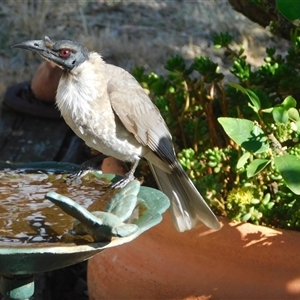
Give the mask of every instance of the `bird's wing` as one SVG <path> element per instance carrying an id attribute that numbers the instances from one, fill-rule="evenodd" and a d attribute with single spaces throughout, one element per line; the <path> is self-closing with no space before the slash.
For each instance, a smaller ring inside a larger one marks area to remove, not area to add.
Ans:
<path id="1" fill-rule="evenodd" d="M 111 69 L 117 74 L 109 80 L 107 89 L 113 109 L 127 130 L 133 134 L 139 143 L 150 148 L 155 153 L 165 162 L 171 165 L 174 164 L 175 156 L 172 142 L 172 138 L 165 122 L 156 106 L 152 102 L 146 93 L 136 80 L 127 72 L 118 68 Z"/>

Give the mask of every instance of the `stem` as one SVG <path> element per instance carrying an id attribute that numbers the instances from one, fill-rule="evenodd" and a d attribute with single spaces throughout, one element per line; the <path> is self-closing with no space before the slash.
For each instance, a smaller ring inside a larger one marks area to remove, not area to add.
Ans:
<path id="1" fill-rule="evenodd" d="M 185 98 L 185 102 L 184 107 L 179 117 L 178 118 L 179 125 L 181 133 L 182 139 L 184 146 L 184 148 L 187 148 L 187 143 L 186 139 L 185 134 L 183 123 L 184 118 L 187 111 L 189 110 L 190 106 L 190 97 L 188 91 L 188 86 L 186 82 L 187 81 L 183 81 L 184 89 L 186 95 Z"/>
<path id="2" fill-rule="evenodd" d="M 194 141 L 193 146 L 195 153 L 198 153 L 198 130 L 199 118 L 196 118 L 194 122 L 195 129 L 194 134 Z"/>
<path id="3" fill-rule="evenodd" d="M 222 114 L 223 116 L 227 116 L 228 115 L 227 106 L 225 90 L 223 81 L 221 81 L 219 82 L 221 83 L 215 85 L 216 88 L 219 93 L 220 97 L 220 101 Z M 219 84 L 222 86 L 220 88 Z"/>
<path id="4" fill-rule="evenodd" d="M 286 152 L 279 141 L 276 138 L 273 133 L 272 133 L 267 136 L 270 141 L 270 145 L 272 150 L 277 154 L 279 155 L 286 154 Z"/>

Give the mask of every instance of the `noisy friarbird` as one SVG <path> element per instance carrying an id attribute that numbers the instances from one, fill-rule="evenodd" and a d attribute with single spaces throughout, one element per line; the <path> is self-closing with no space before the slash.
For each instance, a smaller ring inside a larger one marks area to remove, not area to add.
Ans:
<path id="1" fill-rule="evenodd" d="M 106 155 L 125 161 L 133 163 L 133 167 L 125 177 L 123 183 L 128 182 L 134 178 L 134 173 L 139 161 L 143 156 L 148 161 L 159 188 L 170 198 L 171 202 L 170 210 L 175 226 L 179 232 L 193 228 L 199 219 L 208 227 L 216 230 L 220 229 L 220 223 L 191 181 L 177 160 L 172 142 L 172 138 L 166 124 L 157 108 L 140 85 L 131 74 L 119 67 L 106 63 L 98 52 L 90 52 L 81 44 L 68 40 L 51 41 L 47 36 L 42 40 L 30 40 L 12 46 L 25 49 L 38 53 L 44 59 L 52 62 L 63 70 L 56 96 L 56 104 L 66 122 L 71 128 L 89 147 L 93 148 Z"/>

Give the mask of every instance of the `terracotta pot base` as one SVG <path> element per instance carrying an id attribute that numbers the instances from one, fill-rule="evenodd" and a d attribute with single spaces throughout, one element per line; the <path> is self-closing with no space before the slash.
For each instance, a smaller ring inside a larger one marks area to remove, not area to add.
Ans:
<path id="1" fill-rule="evenodd" d="M 223 228 L 217 232 L 212 231 L 201 225 L 191 231 L 179 233 L 174 229 L 169 214 L 165 214 L 162 223 L 143 234 L 133 242 L 102 252 L 89 260 L 88 269 L 88 278 L 89 296 L 91 300 L 108 299 L 275 299 L 300 298 L 300 232 L 277 230 L 245 223 L 234 223 L 222 218 Z"/>

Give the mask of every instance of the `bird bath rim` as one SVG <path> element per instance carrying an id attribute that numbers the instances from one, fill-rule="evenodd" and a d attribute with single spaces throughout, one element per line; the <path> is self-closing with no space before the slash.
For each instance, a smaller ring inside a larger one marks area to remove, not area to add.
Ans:
<path id="1" fill-rule="evenodd" d="M 104 250 L 132 241 L 142 233 L 160 222 L 162 218 L 162 213 L 166 211 L 170 204 L 169 200 L 164 194 L 157 190 L 145 187 L 141 187 L 139 194 L 142 193 L 143 195 L 142 199 L 149 205 L 149 213 L 139 219 L 137 224 L 139 228 L 137 232 L 127 237 L 118 238 L 114 237 L 110 242 L 99 242 L 80 245 L 73 243 L 50 243 L 46 246 L 38 243 L 32 243 L 32 246 L 23 246 L 19 244 L 8 246 L 6 245 L 2 247 L 0 241 L 0 274 L 8 274 L 13 275 L 18 274 L 31 274 L 43 272 L 61 268 L 77 263 L 87 259 Z M 17 164 L 12 164 L 0 162 L 0 170 L 7 168 L 14 169 L 20 169 L 28 171 L 65 171 L 68 173 L 80 170 L 80 166 L 75 164 L 52 162 L 31 163 Z M 117 177 L 111 174 L 112 178 Z"/>

